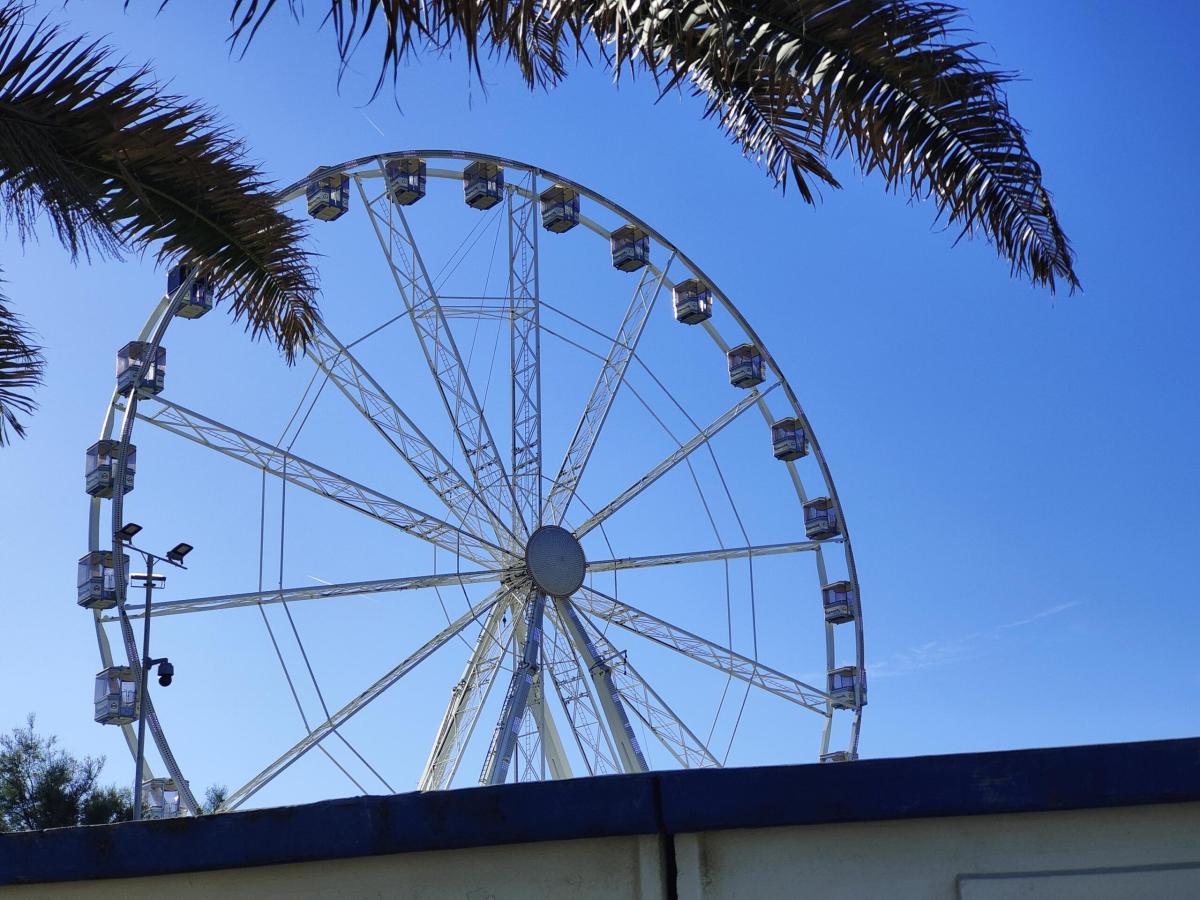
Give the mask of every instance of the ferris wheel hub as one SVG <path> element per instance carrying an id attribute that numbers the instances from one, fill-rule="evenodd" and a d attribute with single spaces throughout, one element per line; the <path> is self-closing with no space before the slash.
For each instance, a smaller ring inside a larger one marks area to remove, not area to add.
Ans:
<path id="1" fill-rule="evenodd" d="M 584 581 L 586 562 L 581 544 L 571 532 L 559 526 L 547 525 L 536 530 L 530 537 L 525 549 L 526 568 L 535 585 L 547 594 L 554 597 L 567 597 L 577 591 Z"/>

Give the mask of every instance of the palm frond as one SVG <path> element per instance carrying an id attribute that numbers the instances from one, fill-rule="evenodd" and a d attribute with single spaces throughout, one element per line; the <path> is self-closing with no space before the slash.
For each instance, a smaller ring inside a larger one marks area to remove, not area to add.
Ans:
<path id="1" fill-rule="evenodd" d="M 59 29 L 42 22 L 26 27 L 23 7 L 11 2 L 0 7 L 0 203 L 24 239 L 38 213 L 47 215 L 61 241 L 72 254 L 156 247 L 160 258 L 203 261 L 217 293 L 230 298 L 232 314 L 254 335 L 270 338 L 290 359 L 310 338 L 316 319 L 315 274 L 303 245 L 304 226 L 276 209 L 269 184 L 208 110 L 162 91 L 145 69 L 127 70 L 105 46 L 78 38 L 64 40 Z"/>
<path id="2" fill-rule="evenodd" d="M 936 202 L 937 217 L 962 230 L 960 236 L 983 233 L 1009 262 L 1013 272 L 1054 290 L 1061 281 L 1073 290 L 1079 286 L 1073 254 L 1020 125 L 1012 115 L 1002 88 L 1012 77 L 987 63 L 960 26 L 961 10 L 947 3 L 916 0 L 687 0 L 669 3 L 599 0 L 330 0 L 329 16 L 344 63 L 376 25 L 386 30 L 380 79 L 389 71 L 395 80 L 400 61 L 423 49 L 446 50 L 462 40 L 472 65 L 478 66 L 480 47 L 516 61 L 529 86 L 554 84 L 564 75 L 566 54 L 585 52 L 588 40 L 596 39 L 615 74 L 647 71 L 665 92 L 688 83 L 705 98 L 705 116 L 717 118 L 729 137 L 783 186 L 791 179 L 807 202 L 814 201 L 816 182 L 838 187 L 828 162 L 848 152 L 865 173 L 879 172 L 888 189 Z M 231 16 L 237 38 L 249 41 L 276 4 L 274 0 L 234 0 Z M 300 5 L 288 0 L 294 17 L 303 15 Z"/>
<path id="3" fill-rule="evenodd" d="M 465 2 L 424 2 L 420 0 L 332 0 L 325 20 L 332 25 L 340 57 L 345 63 L 377 24 L 385 30 L 381 68 L 374 92 L 381 90 L 389 71 L 397 79 L 401 64 L 419 52 L 445 53 L 462 43 L 469 65 L 481 76 L 480 61 L 483 55 L 515 61 L 528 86 L 550 87 L 566 76 L 565 49 L 570 46 L 583 53 L 585 22 L 581 13 L 538 0 L 469 0 Z M 230 15 L 233 44 L 246 47 L 278 4 L 276 0 L 234 0 Z M 290 0 L 286 3 L 294 19 L 302 18 L 304 4 Z"/>
<path id="4" fill-rule="evenodd" d="M 29 328 L 9 307 L 8 299 L 0 293 L 0 448 L 11 442 L 9 431 L 17 437 L 25 437 L 25 428 L 20 417 L 31 415 L 36 408 L 32 393 L 42 382 L 44 363 L 41 347 L 36 344 Z"/>

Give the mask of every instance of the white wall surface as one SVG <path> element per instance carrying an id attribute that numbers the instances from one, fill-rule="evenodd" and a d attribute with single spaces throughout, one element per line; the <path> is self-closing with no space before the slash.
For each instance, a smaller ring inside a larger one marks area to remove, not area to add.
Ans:
<path id="1" fill-rule="evenodd" d="M 721 831 L 675 836 L 678 900 L 757 900 L 761 898 L 928 900 L 1112 900 L 1119 898 L 1200 898 L 1200 802 L 1094 810 L 926 819 Z M 459 898 L 466 900 L 539 900 L 543 898 L 660 900 L 667 897 L 659 840 L 655 835 L 506 845 L 128 879 L 0 888 L 0 900 L 74 900 L 78 898 L 222 898 L 353 900 Z"/>

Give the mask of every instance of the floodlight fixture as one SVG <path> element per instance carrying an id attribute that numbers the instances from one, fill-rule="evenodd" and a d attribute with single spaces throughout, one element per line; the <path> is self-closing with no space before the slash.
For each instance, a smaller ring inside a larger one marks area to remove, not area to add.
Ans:
<path id="1" fill-rule="evenodd" d="M 125 542 L 129 542 L 142 530 L 142 526 L 133 522 L 128 522 L 117 532 L 118 536 Z"/>
<path id="2" fill-rule="evenodd" d="M 173 563 L 180 564 L 186 555 L 194 549 L 192 545 L 182 542 L 167 552 L 167 560 Z"/>

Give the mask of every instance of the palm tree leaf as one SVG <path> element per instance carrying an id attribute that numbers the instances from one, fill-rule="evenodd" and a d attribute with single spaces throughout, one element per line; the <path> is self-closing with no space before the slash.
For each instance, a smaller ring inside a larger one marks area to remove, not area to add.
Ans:
<path id="1" fill-rule="evenodd" d="M 253 336 L 271 338 L 290 360 L 309 338 L 316 321 L 315 274 L 303 244 L 305 227 L 276 208 L 271 189 L 259 171 L 245 161 L 245 149 L 222 129 L 208 110 L 161 91 L 145 69 L 127 71 L 101 44 L 62 39 L 58 28 L 39 23 L 25 28 L 22 7 L 12 3 L 0 7 L 0 201 L 24 238 L 39 212 L 46 215 L 71 254 L 156 246 L 161 260 L 187 259 L 203 264 L 218 293 L 229 298 L 234 320 L 242 320 Z"/>
<path id="2" fill-rule="evenodd" d="M 11 440 L 9 432 L 18 437 L 24 437 L 25 429 L 20 417 L 29 415 L 37 408 L 32 393 L 42 382 L 44 363 L 41 347 L 36 344 L 28 327 L 9 307 L 8 299 L 0 293 L 0 447 L 6 446 Z"/>
<path id="3" fill-rule="evenodd" d="M 594 38 L 615 74 L 649 72 L 664 92 L 688 83 L 705 98 L 705 116 L 717 118 L 729 137 L 783 186 L 790 178 L 807 202 L 815 199 L 814 182 L 838 187 L 828 161 L 848 152 L 865 173 L 879 172 L 888 189 L 935 201 L 938 217 L 961 229 L 960 237 L 983 233 L 1009 262 L 1013 272 L 1054 290 L 1059 282 L 1078 288 L 1073 255 L 1022 129 L 1009 110 L 1003 87 L 1012 77 L 983 61 L 959 24 L 962 11 L 947 3 L 912 0 L 686 0 L 669 4 L 607 0 L 330 0 L 329 15 L 344 64 L 374 26 L 382 24 L 387 34 L 380 75 L 397 78 L 399 63 L 421 49 L 448 50 L 461 40 L 471 64 L 478 67 L 481 46 L 495 56 L 515 59 L 529 86 L 555 84 L 565 73 L 564 59 L 569 51 L 584 52 Z M 234 0 L 232 16 L 237 37 L 248 42 L 275 5 L 275 0 Z M 298 19 L 303 9 L 291 0 L 288 7 Z"/>

